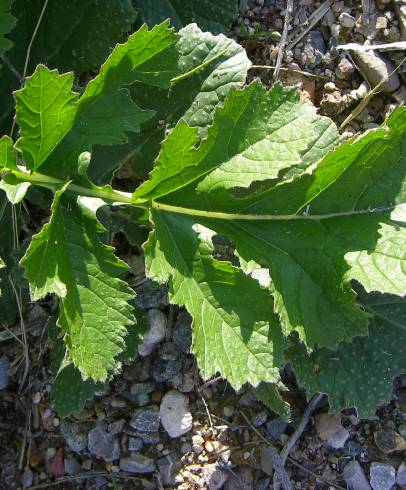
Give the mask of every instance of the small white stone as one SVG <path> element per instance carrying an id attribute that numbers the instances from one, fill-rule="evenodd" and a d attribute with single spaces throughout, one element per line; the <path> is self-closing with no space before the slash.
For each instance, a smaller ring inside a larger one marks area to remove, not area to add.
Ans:
<path id="1" fill-rule="evenodd" d="M 354 17 L 349 14 L 345 12 L 344 12 L 340 14 L 339 19 L 340 25 L 346 28 L 351 29 L 355 26 L 356 22 Z"/>
<path id="2" fill-rule="evenodd" d="M 386 17 L 381 16 L 376 19 L 376 29 L 386 29 L 388 25 L 388 21 Z"/>
<path id="3" fill-rule="evenodd" d="M 157 346 L 161 342 L 165 339 L 166 333 L 166 325 L 167 321 L 166 317 L 163 312 L 157 309 L 150 309 L 147 314 L 149 325 L 150 323 L 150 328 L 144 336 L 143 340 L 141 344 L 138 349 L 139 354 L 144 357 L 152 353 L 152 352 Z"/>
<path id="4" fill-rule="evenodd" d="M 189 399 L 182 393 L 175 390 L 170 390 L 163 398 L 160 407 L 160 412 L 161 422 L 165 430 L 166 430 L 170 437 L 175 438 L 180 436 L 191 430 L 193 418 L 188 408 Z"/>

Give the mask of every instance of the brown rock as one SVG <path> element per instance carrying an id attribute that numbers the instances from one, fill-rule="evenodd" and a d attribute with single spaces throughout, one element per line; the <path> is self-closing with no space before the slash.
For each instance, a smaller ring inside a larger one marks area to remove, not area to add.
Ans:
<path id="1" fill-rule="evenodd" d="M 342 428 L 341 421 L 341 414 L 335 415 L 330 415 L 326 413 L 322 413 L 315 416 L 315 427 L 318 435 L 321 440 L 326 441 Z"/>
<path id="2" fill-rule="evenodd" d="M 382 451 L 388 454 L 393 452 L 397 452 L 402 451 L 406 448 L 406 442 L 396 431 L 392 430 L 380 430 L 374 434 L 374 438 L 376 446 Z"/>
<path id="3" fill-rule="evenodd" d="M 60 477 L 64 475 L 65 473 L 63 455 L 63 450 L 62 448 L 57 451 L 57 452 L 51 462 L 50 462 L 48 470 L 50 474 L 56 477 Z"/>

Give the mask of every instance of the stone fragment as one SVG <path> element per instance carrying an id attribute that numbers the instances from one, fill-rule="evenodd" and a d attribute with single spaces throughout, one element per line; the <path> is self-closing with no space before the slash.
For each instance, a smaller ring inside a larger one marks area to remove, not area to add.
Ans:
<path id="1" fill-rule="evenodd" d="M 65 473 L 68 475 L 75 475 L 81 473 L 82 469 L 82 467 L 79 463 L 76 458 L 72 457 L 66 457 L 64 461 L 64 465 Z"/>
<path id="2" fill-rule="evenodd" d="M 138 350 L 139 354 L 143 357 L 145 357 L 152 353 L 154 349 L 158 346 L 158 344 L 164 340 L 166 335 L 166 329 L 167 319 L 165 315 L 161 310 L 156 309 L 148 310 L 147 316 L 150 327 L 146 334 L 144 336 L 142 343 L 139 345 Z"/>
<path id="3" fill-rule="evenodd" d="M 192 332 L 191 327 L 192 317 L 184 310 L 179 313 L 176 321 L 174 327 L 172 337 L 175 343 L 184 354 L 190 353 L 191 346 L 192 342 Z"/>
<path id="4" fill-rule="evenodd" d="M 280 418 L 276 418 L 267 423 L 266 426 L 267 435 L 274 441 L 278 441 L 282 438 L 281 437 L 285 432 L 288 426 L 287 422 Z"/>
<path id="5" fill-rule="evenodd" d="M 406 442 L 396 431 L 392 430 L 381 430 L 374 433 L 374 439 L 377 446 L 380 450 L 388 454 L 393 452 L 397 452 L 402 451 L 406 448 Z"/>
<path id="6" fill-rule="evenodd" d="M 344 468 L 343 473 L 343 477 L 349 489 L 350 490 L 371 490 L 371 488 L 366 477 L 362 468 L 358 461 L 352 459 Z"/>
<path id="7" fill-rule="evenodd" d="M 168 292 L 166 287 L 160 286 L 149 279 L 136 288 L 136 298 L 135 300 L 138 307 L 147 310 L 164 306 L 168 306 Z"/>
<path id="8" fill-rule="evenodd" d="M 75 452 L 79 452 L 83 450 L 87 447 L 88 441 L 88 435 L 80 430 L 77 424 L 72 423 L 66 420 L 63 420 L 60 426 L 61 433 L 70 449 Z"/>
<path id="9" fill-rule="evenodd" d="M 383 81 L 379 89 L 382 92 L 387 93 L 391 93 L 397 90 L 400 85 L 400 81 L 398 75 L 395 73 L 389 76 L 389 75 L 394 69 L 394 65 L 381 55 L 374 50 L 357 49 L 353 49 L 352 52 L 354 60 L 359 67 L 362 74 L 372 87 L 374 87 Z"/>
<path id="10" fill-rule="evenodd" d="M 342 449 L 345 445 L 346 442 L 350 436 L 350 434 L 348 430 L 343 427 L 342 427 L 329 438 L 327 442 L 328 446 L 334 449 Z"/>
<path id="11" fill-rule="evenodd" d="M 27 488 L 31 487 L 33 484 L 33 473 L 29 467 L 26 467 L 24 470 L 22 477 L 22 486 L 24 489 Z"/>
<path id="12" fill-rule="evenodd" d="M 128 457 L 122 457 L 119 463 L 120 469 L 125 472 L 140 474 L 155 472 L 156 468 L 154 461 L 150 458 L 138 453 L 136 453 Z"/>
<path id="13" fill-rule="evenodd" d="M 272 459 L 270 456 L 270 452 L 268 447 L 263 446 L 262 448 L 261 446 L 260 457 L 260 462 L 261 468 L 263 472 L 270 476 L 272 476 L 274 469 Z"/>
<path id="14" fill-rule="evenodd" d="M 373 490 L 391 490 L 396 481 L 396 472 L 395 468 L 391 465 L 387 463 L 377 462 L 372 462 L 370 469 L 370 483 Z"/>
<path id="15" fill-rule="evenodd" d="M 402 486 L 400 487 L 406 486 L 406 462 L 402 462 L 402 463 L 399 467 L 397 472 L 396 481 L 397 485 Z"/>
<path id="16" fill-rule="evenodd" d="M 340 14 L 339 19 L 340 25 L 345 28 L 350 29 L 354 28 L 356 23 L 356 21 L 354 17 L 349 14 L 345 12 L 344 12 Z"/>
<path id="17" fill-rule="evenodd" d="M 113 461 L 119 458 L 120 454 L 120 448 L 114 436 L 104 431 L 99 425 L 89 432 L 88 437 L 88 448 L 91 453 L 107 462 Z"/>
<path id="18" fill-rule="evenodd" d="M 224 485 L 229 477 L 229 473 L 220 468 L 219 468 L 217 464 L 206 464 L 202 469 L 201 474 L 208 489 L 211 490 L 220 490 Z"/>
<path id="19" fill-rule="evenodd" d="M 129 437 L 128 444 L 128 450 L 131 452 L 137 452 L 141 450 L 143 446 L 143 442 L 141 438 L 135 437 Z"/>
<path id="20" fill-rule="evenodd" d="M 341 421 L 341 414 L 335 415 L 330 415 L 326 413 L 320 413 L 315 416 L 315 427 L 318 435 L 321 440 L 326 441 L 342 428 Z"/>
<path id="21" fill-rule="evenodd" d="M 156 432 L 159 430 L 160 420 L 160 414 L 157 407 L 153 406 L 137 409 L 134 413 L 129 423 L 132 428 L 138 431 L 145 432 Z"/>
<path id="22" fill-rule="evenodd" d="M 189 400 L 184 394 L 175 390 L 171 390 L 166 393 L 161 402 L 160 409 L 160 413 L 162 425 L 169 435 L 170 437 L 175 438 L 180 436 L 191 430 L 192 426 L 192 416 L 188 408 Z"/>

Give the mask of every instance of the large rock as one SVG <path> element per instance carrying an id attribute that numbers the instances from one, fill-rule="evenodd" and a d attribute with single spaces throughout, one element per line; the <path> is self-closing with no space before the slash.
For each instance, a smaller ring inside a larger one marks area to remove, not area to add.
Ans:
<path id="1" fill-rule="evenodd" d="M 358 461 L 354 460 L 348 463 L 344 468 L 343 473 L 343 477 L 349 489 L 350 490 L 371 490 L 371 488 L 366 477 L 362 468 Z"/>
<path id="2" fill-rule="evenodd" d="M 370 469 L 370 482 L 373 490 L 391 490 L 395 484 L 396 478 L 396 471 L 394 467 L 387 463 L 377 462 L 372 462 Z"/>
<path id="3" fill-rule="evenodd" d="M 188 409 L 188 398 L 182 393 L 175 390 L 170 390 L 163 398 L 160 407 L 161 422 L 165 430 L 166 430 L 170 437 L 175 438 L 180 436 L 191 430 L 192 426 L 192 416 Z"/>
<path id="4" fill-rule="evenodd" d="M 352 50 L 353 57 L 361 72 L 364 77 L 373 88 L 383 80 L 385 80 L 382 84 L 379 89 L 380 92 L 391 93 L 396 91 L 400 85 L 400 81 L 398 76 L 396 73 L 390 74 L 394 69 L 394 65 L 385 58 L 373 50 L 357 49 Z"/>

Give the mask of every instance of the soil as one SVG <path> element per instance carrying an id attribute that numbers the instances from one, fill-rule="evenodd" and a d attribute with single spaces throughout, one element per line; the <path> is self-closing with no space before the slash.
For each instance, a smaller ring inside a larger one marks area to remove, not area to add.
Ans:
<path id="1" fill-rule="evenodd" d="M 124 363 L 122 372 L 81 411 L 64 420 L 59 418 L 52 405 L 50 395 L 52 379 L 49 368 L 50 347 L 46 335 L 47 319 L 53 308 L 48 302 L 32 305 L 26 322 L 29 365 L 27 376 L 23 375 L 26 362 L 19 337 L 0 341 L 0 357 L 10 362 L 10 378 L 6 388 L 0 391 L 0 489 L 35 488 L 86 489 L 194 489 L 259 490 L 272 488 L 273 467 L 266 440 L 280 450 L 298 425 L 308 404 L 305 394 L 287 368 L 283 374 L 288 390 L 283 395 L 292 405 L 291 417 L 285 422 L 258 400 L 249 388 L 236 392 L 220 377 L 205 382 L 200 378 L 194 357 L 189 351 L 190 320 L 186 313 L 168 304 L 165 290 L 145 281 L 142 261 L 122 240 L 118 242 L 123 256 L 131 265 L 131 279 L 139 295 L 141 308 L 161 311 L 166 319 L 164 339 L 148 356 Z M 405 34 L 405 25 L 394 3 L 387 0 L 315 2 L 311 0 L 295 0 L 279 79 L 283 84 L 298 86 L 303 97 L 313 102 L 323 114 L 330 116 L 341 128 L 341 138 L 345 139 L 361 131 L 377 127 L 394 107 L 406 101 L 406 67 L 401 67 L 397 73 L 399 85 L 393 92 L 379 92 L 369 99 L 357 116 L 355 109 L 369 91 L 367 74 L 361 71 L 350 51 L 337 49 L 338 45 L 351 42 L 376 44 L 399 42 Z M 371 463 L 386 463 L 399 475 L 406 459 L 406 376 L 395 379 L 392 400 L 369 419 L 359 419 L 351 408 L 335 418 L 328 415 L 328 401 L 324 397 L 318 404 L 298 442 L 291 452 L 285 465 L 293 489 L 324 489 L 347 488 L 345 468 L 349 462 L 358 462 L 361 474 L 354 489 L 369 488 Z M 262 67 L 250 70 L 250 78 L 259 77 L 265 86 L 271 86 L 285 17 L 286 0 L 240 0 L 240 15 L 229 34 L 243 45 L 253 63 Z M 173 389 L 182 393 L 192 420 L 190 431 L 172 438 L 156 418 L 163 398 Z M 381 53 L 396 67 L 405 53 L 398 50 Z M 314 11 L 328 5 L 321 19 L 311 25 Z M 380 489 L 400 488 L 387 477 Z M 19 326 L 7 325 L 6 331 L 15 331 Z M 302 35 L 303 28 L 310 24 L 309 33 Z M 157 420 L 158 427 L 150 429 Z"/>

